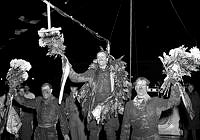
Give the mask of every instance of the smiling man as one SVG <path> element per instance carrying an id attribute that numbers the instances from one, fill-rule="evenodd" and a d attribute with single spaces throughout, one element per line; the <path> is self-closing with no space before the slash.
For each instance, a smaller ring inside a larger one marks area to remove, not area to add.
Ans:
<path id="1" fill-rule="evenodd" d="M 125 108 L 121 132 L 121 136 L 120 140 L 129 140 L 130 135 L 131 135 L 131 140 L 158 140 L 160 139 L 158 131 L 158 125 L 160 116 L 162 111 L 166 110 L 173 107 L 174 106 L 179 104 L 180 100 L 180 93 L 175 83 L 172 87 L 170 98 L 166 99 L 161 98 L 157 97 L 150 97 L 147 92 L 147 88 L 149 84 L 149 80 L 147 78 L 143 77 L 138 77 L 135 83 L 135 90 L 137 94 L 135 98 L 127 103 Z M 132 128 L 132 134 L 130 134 L 130 130 L 131 126 Z"/>
<path id="2" fill-rule="evenodd" d="M 71 67 L 69 77 L 71 81 L 76 83 L 85 82 L 84 86 L 81 89 L 79 94 L 81 99 L 83 99 L 82 94 L 86 100 L 82 103 L 83 111 L 85 115 L 86 113 L 87 123 L 87 127 L 90 132 L 89 135 L 89 140 L 99 140 L 99 135 L 103 127 L 104 127 L 105 132 L 106 134 L 107 140 L 116 140 L 117 135 L 116 132 L 119 128 L 118 111 L 115 104 L 120 105 L 115 102 L 118 101 L 118 95 L 120 96 L 122 94 L 117 94 L 117 90 L 115 90 L 117 86 L 116 84 L 121 85 L 125 84 L 126 82 L 121 83 L 117 80 L 119 76 L 115 75 L 116 80 L 114 78 L 114 74 L 112 70 L 112 67 L 115 71 L 114 67 L 120 67 L 117 62 L 121 62 L 120 64 L 123 65 L 122 62 L 118 60 L 118 61 L 114 60 L 110 54 L 106 51 L 102 50 L 101 51 L 97 53 L 97 59 L 95 59 L 88 69 L 88 70 L 82 73 L 76 73 Z M 120 88 L 122 92 L 124 87 L 120 87 Z M 124 76 L 120 74 L 118 74 L 122 77 Z M 115 63 L 113 64 L 113 66 L 111 62 Z M 120 68 L 123 69 L 124 67 Z M 109 110 L 111 111 L 106 111 Z"/>
<path id="3" fill-rule="evenodd" d="M 64 113 L 61 109 L 61 106 L 58 105 L 58 100 L 53 96 L 52 91 L 53 91 L 52 87 L 49 83 L 45 83 L 41 86 L 42 96 L 37 97 L 34 99 L 28 99 L 21 96 L 19 96 L 24 94 L 22 93 L 18 94 L 15 98 L 16 101 L 20 104 L 25 106 L 29 108 L 36 109 L 37 115 L 37 119 L 38 125 L 35 131 L 34 136 L 34 140 L 58 140 L 57 132 L 56 127 L 57 122 L 60 121 L 61 130 L 64 138 L 65 140 L 69 140 L 68 132 L 69 134 L 69 132 L 67 124 L 68 124 Z"/>

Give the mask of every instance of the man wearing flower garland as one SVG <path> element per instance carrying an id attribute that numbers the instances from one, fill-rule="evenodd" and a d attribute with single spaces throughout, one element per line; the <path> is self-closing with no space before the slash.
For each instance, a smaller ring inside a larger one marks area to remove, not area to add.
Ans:
<path id="1" fill-rule="evenodd" d="M 68 132 L 69 134 L 69 132 L 65 115 L 63 111 L 61 110 L 61 106 L 58 105 L 58 101 L 52 94 L 52 90 L 53 90 L 50 84 L 48 83 L 44 83 L 41 88 L 43 97 L 40 96 L 35 98 L 36 99 L 27 99 L 22 96 L 18 95 L 15 98 L 16 101 L 22 105 L 34 109 L 36 109 L 37 115 L 37 119 L 38 125 L 35 131 L 34 136 L 34 140 L 58 140 L 56 125 L 59 118 L 62 133 L 64 137 L 65 140 L 69 140 Z"/>
<path id="2" fill-rule="evenodd" d="M 136 97 L 132 100 L 127 103 L 125 108 L 122 125 L 121 132 L 120 140 L 129 140 L 130 134 L 130 130 L 131 126 L 132 128 L 131 140 L 159 140 L 158 125 L 160 116 L 162 111 L 166 110 L 173 107 L 174 106 L 179 104 L 180 100 L 180 93 L 178 89 L 178 87 L 175 80 L 171 79 L 172 84 L 174 84 L 171 89 L 171 93 L 170 98 L 166 99 L 161 98 L 157 97 L 150 97 L 147 92 L 147 88 L 149 84 L 149 81 L 144 77 L 138 77 L 135 83 L 135 89 L 137 93 Z"/>
<path id="3" fill-rule="evenodd" d="M 69 77 L 72 82 L 86 82 L 86 84 L 82 87 L 78 97 L 82 102 L 82 106 L 87 115 L 88 124 L 88 128 L 90 132 L 89 140 L 99 140 L 99 134 L 103 125 L 106 133 L 107 140 L 116 140 L 116 131 L 118 130 L 119 126 L 118 116 L 118 112 L 123 112 L 123 107 L 122 100 L 118 99 L 121 97 L 127 98 L 124 91 L 124 87 L 118 88 L 119 92 L 117 92 L 122 94 L 115 97 L 117 90 L 115 86 L 116 81 L 114 81 L 114 75 L 117 80 L 118 77 L 111 71 L 115 69 L 111 65 L 111 61 L 115 62 L 113 58 L 109 55 L 107 51 L 103 50 L 97 53 L 97 60 L 94 60 L 87 71 L 81 74 L 77 74 L 71 67 Z M 124 75 L 123 71 L 120 76 L 124 76 L 124 81 L 120 81 L 127 87 L 126 72 Z M 123 63 L 121 67 L 120 65 L 115 64 L 117 70 L 117 67 L 119 71 L 125 68 Z"/>

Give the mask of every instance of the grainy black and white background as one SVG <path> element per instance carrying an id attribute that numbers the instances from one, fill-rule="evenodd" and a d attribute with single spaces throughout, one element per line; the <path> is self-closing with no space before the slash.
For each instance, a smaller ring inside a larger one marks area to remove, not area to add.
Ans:
<path id="1" fill-rule="evenodd" d="M 200 34 L 200 12 L 197 0 L 179 0 L 132 0 L 132 59 L 131 64 L 133 80 L 138 76 L 145 76 L 150 79 L 154 84 L 157 81 L 163 80 L 162 69 L 162 65 L 158 57 L 164 52 L 168 53 L 170 49 L 185 45 L 189 47 L 199 46 Z M 37 31 L 42 28 L 47 28 L 46 4 L 40 0 L 29 0 L 7 1 L 5 0 L 0 2 L 1 25 L 0 42 L 0 66 L 1 88 L 6 87 L 4 83 L 10 60 L 15 58 L 24 59 L 30 62 L 32 67 L 29 73 L 30 78 L 27 82 L 32 86 L 34 90 L 39 90 L 40 84 L 44 82 L 48 82 L 52 83 L 55 90 L 59 91 L 60 87 L 61 69 L 61 62 L 60 58 L 46 57 L 47 49 L 39 47 L 38 42 L 39 37 Z M 111 53 L 116 59 L 124 54 L 124 59 L 127 63 L 127 71 L 130 72 L 130 0 L 51 0 L 50 2 L 57 7 L 100 35 L 111 41 Z M 52 8 L 51 11 L 51 21 L 53 27 L 61 27 L 64 35 L 66 48 L 66 55 L 73 67 L 77 72 L 84 72 L 95 57 L 100 45 L 105 46 L 105 41 L 100 40 L 92 34 L 69 18 L 65 18 Z M 192 76 L 192 80 L 198 80 L 199 76 L 199 71 Z"/>

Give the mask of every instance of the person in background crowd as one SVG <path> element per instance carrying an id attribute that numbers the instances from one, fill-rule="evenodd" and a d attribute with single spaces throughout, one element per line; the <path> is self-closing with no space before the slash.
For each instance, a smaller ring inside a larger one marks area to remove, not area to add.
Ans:
<path id="1" fill-rule="evenodd" d="M 5 101 L 6 95 L 5 94 L 1 96 L 0 99 L 0 140 L 1 140 L 5 125 L 5 115 L 4 117 L 6 109 L 5 106 Z"/>
<path id="2" fill-rule="evenodd" d="M 78 92 L 77 87 L 70 87 L 71 91 L 69 96 L 66 98 L 65 107 L 65 111 L 69 119 L 69 125 L 71 137 L 72 140 L 87 140 L 87 138 L 84 132 L 84 125 L 82 121 L 80 120 L 79 113 L 78 109 L 75 103 L 74 95 L 78 94 L 76 93 Z"/>
<path id="3" fill-rule="evenodd" d="M 195 90 L 194 84 L 190 83 L 187 83 L 186 86 L 186 91 L 188 94 L 190 98 L 195 115 L 193 119 L 190 118 L 188 113 L 183 105 L 181 106 L 182 108 L 180 109 L 182 109 L 180 113 L 182 113 L 180 115 L 182 119 L 180 123 L 181 126 L 183 130 L 183 139 L 186 140 L 199 140 L 200 138 L 200 96 L 196 89 Z"/>
<path id="4" fill-rule="evenodd" d="M 34 111 L 33 113 L 34 110 L 29 108 L 27 108 L 23 106 L 24 107 L 20 107 L 20 116 L 22 124 L 20 131 L 20 139 L 23 140 L 30 140 L 32 139 L 33 129 L 33 121 L 34 113 L 33 115 Z M 35 99 L 35 95 L 31 92 L 29 91 L 29 87 L 27 86 L 23 87 L 25 88 L 21 88 L 19 94 L 21 94 L 21 96 L 23 96 L 28 99 Z"/>

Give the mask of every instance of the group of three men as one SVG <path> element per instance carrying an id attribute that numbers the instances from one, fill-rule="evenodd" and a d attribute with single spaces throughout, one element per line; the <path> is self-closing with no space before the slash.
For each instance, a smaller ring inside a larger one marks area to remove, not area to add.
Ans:
<path id="1" fill-rule="evenodd" d="M 147 87 L 149 83 L 147 79 L 143 77 L 139 77 L 134 84 L 137 95 L 134 99 L 127 102 L 124 111 L 123 121 L 122 123 L 120 140 L 128 140 L 130 136 L 130 128 L 131 126 L 133 131 L 132 134 L 131 139 L 139 139 L 148 138 L 154 140 L 159 140 L 158 129 L 158 121 L 162 111 L 172 107 L 178 104 L 180 99 L 179 93 L 175 86 L 173 87 L 174 89 L 169 99 L 164 99 L 156 97 L 151 98 L 147 93 Z M 42 93 L 43 97 L 39 96 L 34 99 L 26 99 L 18 94 L 15 98 L 16 101 L 22 105 L 35 109 L 36 109 L 38 126 L 36 128 L 34 135 L 34 140 L 54 140 L 58 139 L 56 128 L 56 125 L 59 119 L 63 136 L 65 140 L 69 140 L 69 126 L 64 113 L 61 106 L 59 106 L 58 101 L 52 94 L 52 86 L 48 83 L 44 83 L 41 88 Z M 80 74 L 77 73 L 70 67 L 69 79 L 73 82 L 88 82 L 92 92 L 94 93 L 89 107 L 93 110 L 100 104 L 106 101 L 111 95 L 112 86 L 110 74 L 109 59 L 109 54 L 105 51 L 101 51 L 97 53 L 97 61 L 98 67 L 95 69 L 89 69 L 85 72 Z M 98 124 L 94 117 L 88 121 L 89 137 L 90 140 L 98 140 L 100 131 L 103 125 L 106 132 L 107 140 L 117 140 L 116 131 L 118 131 L 120 127 L 119 121 L 117 115 L 111 115 L 105 122 L 104 124 Z"/>

